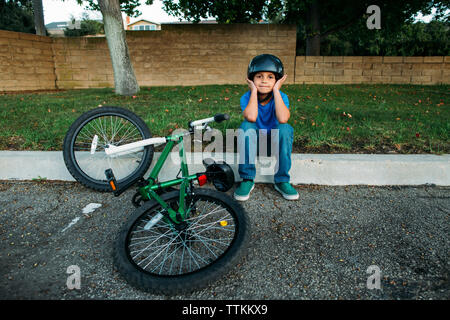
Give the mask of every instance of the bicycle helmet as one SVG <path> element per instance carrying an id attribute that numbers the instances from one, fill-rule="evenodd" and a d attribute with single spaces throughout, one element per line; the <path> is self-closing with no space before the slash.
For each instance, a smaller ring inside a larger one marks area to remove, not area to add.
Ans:
<path id="1" fill-rule="evenodd" d="M 284 75 L 284 68 L 282 63 L 280 59 L 274 55 L 268 54 L 262 54 L 253 58 L 249 64 L 247 73 L 248 79 L 253 80 L 254 75 L 259 72 L 273 72 L 275 75 L 277 81 Z"/>
<path id="2" fill-rule="evenodd" d="M 229 190 L 233 186 L 235 181 L 233 169 L 229 165 L 222 161 L 217 163 L 211 159 L 212 161 L 213 162 L 203 161 L 206 168 L 206 174 L 209 181 L 211 181 L 214 186 L 218 191 L 225 192 Z"/>

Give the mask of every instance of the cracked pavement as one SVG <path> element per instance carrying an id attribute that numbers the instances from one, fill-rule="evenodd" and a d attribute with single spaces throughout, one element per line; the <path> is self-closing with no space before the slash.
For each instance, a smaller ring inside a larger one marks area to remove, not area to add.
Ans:
<path id="1" fill-rule="evenodd" d="M 450 188 L 431 186 L 323 186 L 307 185 L 295 186 L 301 196 L 298 201 L 285 201 L 270 184 L 257 184 L 249 201 L 242 203 L 248 213 L 252 229 L 251 240 L 247 256 L 225 276 L 205 289 L 181 296 L 170 297 L 149 294 L 132 288 L 114 269 L 111 253 L 113 242 L 122 224 L 134 209 L 130 201 L 135 190 L 129 190 L 119 197 L 89 190 L 74 182 L 36 181 L 31 182 L 0 181 L 0 299 L 189 299 L 224 300 L 257 299 L 289 300 L 306 299 L 427 299 L 446 300 L 450 298 L 449 266 L 449 240 Z M 81 273 L 81 288 L 70 290 L 67 286 L 67 267 L 78 265 Z M 380 289 L 368 289 L 367 282 L 370 275 L 366 270 L 374 264 L 381 272 Z M 90 203 L 100 203 L 100 207 L 89 213 L 81 212 Z"/>

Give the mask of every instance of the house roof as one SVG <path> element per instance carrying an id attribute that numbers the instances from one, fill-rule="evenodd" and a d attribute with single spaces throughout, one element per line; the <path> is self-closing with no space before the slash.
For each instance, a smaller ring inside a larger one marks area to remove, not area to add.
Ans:
<path id="1" fill-rule="evenodd" d="M 142 22 L 147 22 L 151 24 L 160 25 L 160 23 L 153 22 L 148 20 L 142 19 L 139 20 L 132 23 L 129 23 L 128 26 L 131 26 L 137 23 Z"/>
<path id="2" fill-rule="evenodd" d="M 69 26 L 69 21 L 62 21 L 60 22 L 55 22 L 49 23 L 45 25 L 46 28 L 52 30 L 52 29 L 56 29 L 63 30 Z M 103 20 L 101 19 L 92 19 L 95 21 L 103 23 Z M 77 20 L 75 21 L 79 21 L 81 20 Z"/>
<path id="3" fill-rule="evenodd" d="M 61 22 L 53 22 L 45 25 L 46 28 L 49 29 L 64 29 L 69 26 L 67 21 L 63 21 Z"/>

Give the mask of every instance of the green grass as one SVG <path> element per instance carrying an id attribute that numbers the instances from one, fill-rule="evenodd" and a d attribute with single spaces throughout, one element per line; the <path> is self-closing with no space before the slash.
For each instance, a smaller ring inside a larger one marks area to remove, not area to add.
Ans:
<path id="1" fill-rule="evenodd" d="M 294 152 L 305 153 L 450 153 L 449 130 L 450 117 L 448 85 L 429 86 L 411 85 L 284 85 L 282 89 L 290 98 L 291 116 L 289 122 L 294 128 Z M 215 85 L 211 86 L 163 87 L 143 87 L 135 98 L 115 95 L 112 89 L 94 89 L 0 95 L 0 150 L 60 150 L 65 133 L 73 121 L 84 112 L 100 105 L 113 105 L 125 107 L 136 113 L 147 122 L 154 137 L 167 135 L 176 128 L 186 128 L 189 120 L 204 118 L 217 113 L 229 113 L 230 121 L 213 125 L 224 132 L 226 128 L 238 128 L 243 119 L 239 104 L 240 97 L 248 90 L 246 85 Z"/>

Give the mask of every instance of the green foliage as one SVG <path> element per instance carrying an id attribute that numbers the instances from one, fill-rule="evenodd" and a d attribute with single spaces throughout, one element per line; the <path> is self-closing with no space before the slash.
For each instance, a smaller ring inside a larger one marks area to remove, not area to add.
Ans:
<path id="1" fill-rule="evenodd" d="M 268 0 L 262 0 L 245 1 L 239 0 L 224 0 L 220 1 L 208 0 L 180 0 L 176 2 L 171 0 L 163 0 L 165 11 L 174 16 L 178 16 L 195 23 L 198 23 L 201 19 L 214 18 L 220 23 L 246 23 L 257 22 L 261 20 L 267 8 Z"/>
<path id="2" fill-rule="evenodd" d="M 83 19 L 80 24 L 80 29 L 70 29 L 66 28 L 64 31 L 64 35 L 68 37 L 76 37 L 89 35 L 104 34 L 104 28 L 103 23 L 94 20 L 84 19 Z"/>
<path id="3" fill-rule="evenodd" d="M 5 30 L 28 33 L 35 33 L 34 16 L 33 18 L 32 4 L 31 0 L 0 0 L 0 30 Z"/>
<path id="4" fill-rule="evenodd" d="M 146 3 L 144 4 L 149 5 L 153 4 L 153 0 L 119 0 L 120 7 L 122 12 L 131 17 L 137 17 L 141 15 L 142 13 L 138 10 L 137 9 L 141 4 Z M 86 4 L 89 10 L 100 11 L 100 8 L 97 0 L 77 0 L 77 1 L 80 5 L 82 4 Z"/>
<path id="5" fill-rule="evenodd" d="M 374 3 L 372 0 L 343 0 L 319 1 L 319 16 L 320 26 L 319 30 L 313 30 L 311 24 L 311 5 L 315 0 L 257 0 L 253 1 L 231 0 L 216 1 L 210 0 L 163 0 L 165 11 L 174 16 L 181 17 L 189 21 L 198 22 L 202 19 L 214 17 L 220 23 L 256 23 L 262 18 L 273 23 L 286 23 L 298 25 L 297 48 L 297 55 L 304 55 L 306 51 L 306 40 L 315 32 L 320 34 L 321 40 L 321 55 L 448 55 L 448 15 L 446 11 L 449 7 L 449 0 L 401 0 L 397 1 L 385 0 L 379 0 Z M 367 8 L 373 4 L 379 5 L 381 12 L 381 30 L 369 30 L 365 24 L 369 16 L 366 12 Z M 433 8 L 437 10 L 435 17 L 444 21 L 436 21 L 430 24 L 417 23 L 413 25 L 413 18 L 419 11 L 425 15 L 430 14 Z"/>
<path id="6" fill-rule="evenodd" d="M 396 55 L 394 54 L 405 56 L 411 55 L 412 56 L 446 56 L 450 55 L 450 47 L 449 43 L 450 31 L 450 23 L 448 22 L 431 21 L 430 23 L 417 23 L 408 25 L 404 25 L 399 33 L 396 37 L 393 37 L 387 47 L 390 50 L 386 50 L 386 55 Z"/>
<path id="7" fill-rule="evenodd" d="M 450 111 L 448 99 L 449 85 L 394 85 L 378 84 L 318 85 L 283 85 L 282 91 L 289 96 L 291 117 L 288 122 L 294 129 L 294 153 L 385 153 L 389 152 L 406 153 L 450 153 Z M 231 119 L 214 126 L 225 134 L 226 129 L 238 129 L 243 119 L 238 100 L 248 89 L 248 85 L 211 85 L 207 86 L 179 86 L 142 88 L 136 96 L 118 96 L 111 88 L 97 89 L 69 90 L 54 92 L 5 94 L 0 96 L 0 150 L 61 150 L 62 142 L 69 127 L 80 114 L 99 105 L 116 105 L 124 107 L 136 113 L 144 119 L 154 136 L 167 136 L 176 128 L 186 128 L 189 120 L 205 118 L 217 113 L 228 113 Z"/>
<path id="8" fill-rule="evenodd" d="M 349 30 L 344 30 L 330 35 L 321 41 L 321 55 L 330 56 L 345 56 L 349 55 L 362 56 L 380 55 L 385 56 L 446 56 L 450 54 L 449 38 L 450 32 L 450 23 L 434 20 L 429 23 L 418 22 L 401 24 L 398 32 L 392 33 L 387 30 L 368 30 L 365 25 L 365 21 L 361 21 Z M 305 50 L 304 45 L 304 34 L 299 34 L 297 54 L 304 55 Z"/>
<path id="9" fill-rule="evenodd" d="M 449 6 L 449 1 L 427 1 L 423 0 L 405 1 L 378 1 L 374 3 L 370 1 L 339 0 L 341 1 L 320 1 L 319 11 L 321 44 L 320 55 L 402 55 L 406 56 L 423 55 L 448 55 L 448 17 L 445 13 Z M 297 55 L 305 55 L 306 49 L 306 40 L 310 35 L 310 30 L 308 22 L 308 6 L 312 1 L 293 0 L 288 2 L 276 0 L 281 3 L 285 2 L 284 14 L 281 23 L 294 23 L 298 25 L 297 44 Z M 369 16 L 366 12 L 367 7 L 372 4 L 380 6 L 381 16 L 381 30 L 368 30 L 366 23 Z M 421 23 L 414 23 L 414 17 L 419 11 L 425 15 L 430 14 L 433 8 L 436 9 L 435 21 L 429 24 Z"/>

